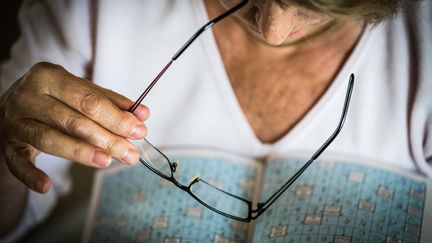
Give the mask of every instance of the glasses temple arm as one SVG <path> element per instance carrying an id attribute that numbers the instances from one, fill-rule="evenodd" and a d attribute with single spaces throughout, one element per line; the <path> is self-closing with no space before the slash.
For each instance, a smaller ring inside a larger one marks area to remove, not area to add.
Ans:
<path id="1" fill-rule="evenodd" d="M 220 21 L 226 17 L 230 15 L 245 5 L 249 0 L 243 0 L 232 8 L 210 21 L 202 27 L 197 31 L 195 33 L 180 49 L 171 59 L 170 61 L 162 70 L 139 97 L 128 111 L 133 113 L 139 105 L 150 91 L 157 82 L 167 70 L 175 60 L 177 60 L 180 56 L 193 42 L 197 38 L 205 31 L 209 29 Z"/>
<path id="2" fill-rule="evenodd" d="M 173 62 L 173 60 L 170 60 L 170 61 L 162 70 L 156 77 L 147 87 L 137 100 L 134 103 L 131 108 L 128 109 L 129 112 L 133 113 L 150 91 L 157 82 L 158 81 Z"/>
<path id="3" fill-rule="evenodd" d="M 172 58 L 172 60 L 176 60 L 192 43 L 198 36 L 208 29 L 209 29 L 214 25 L 226 17 L 230 15 L 235 12 L 242 7 L 249 1 L 247 0 L 243 0 L 238 4 L 224 13 L 210 21 L 199 29 L 180 49 Z"/>
<path id="4" fill-rule="evenodd" d="M 333 141 L 340 132 L 345 122 L 349 106 L 350 100 L 352 95 L 352 91 L 354 83 L 354 74 L 351 74 L 347 90 L 347 93 L 345 98 L 344 105 L 340 121 L 337 127 L 333 133 L 321 147 L 312 155 L 311 160 L 314 160 L 318 158 L 321 154 Z"/>
<path id="5" fill-rule="evenodd" d="M 325 142 L 312 156 L 306 164 L 298 171 L 279 189 L 269 198 L 263 203 L 258 203 L 258 213 L 255 218 L 261 214 L 274 203 L 279 196 L 283 194 L 296 179 L 305 171 L 314 160 L 318 158 L 323 151 L 330 145 L 339 133 L 343 126 L 346 119 L 347 114 L 352 93 L 354 82 L 354 74 L 351 74 L 344 103 L 344 105 L 341 117 L 339 123 L 337 127 L 333 133 Z"/>

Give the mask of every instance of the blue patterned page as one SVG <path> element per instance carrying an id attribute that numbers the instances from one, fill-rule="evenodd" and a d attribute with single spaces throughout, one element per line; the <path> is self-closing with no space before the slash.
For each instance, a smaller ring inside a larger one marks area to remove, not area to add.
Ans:
<path id="1" fill-rule="evenodd" d="M 321 162 L 314 162 L 282 196 L 257 220 L 253 235 L 254 242 L 333 242 L 337 243 L 364 242 L 432 242 L 431 235 L 431 223 L 430 181 L 389 171 L 382 168 L 371 167 L 362 163 L 347 163 L 342 160 L 328 160 Z M 268 163 L 264 170 L 261 201 L 265 200 L 307 161 L 301 160 L 276 160 Z"/>
<path id="2" fill-rule="evenodd" d="M 141 164 L 132 167 L 120 166 L 98 172 L 84 238 L 85 242 L 164 242 L 168 243 L 189 242 L 246 242 L 249 232 L 249 225 L 223 217 L 203 206 L 188 194 L 175 186 L 170 182 L 160 177 Z M 225 190 L 251 199 L 256 192 L 259 164 L 242 158 L 223 155 L 218 153 L 172 152 L 168 153 L 171 161 L 180 161 L 180 166 L 175 176 L 183 184 L 189 185 L 190 179 L 200 172 L 200 177 Z"/>

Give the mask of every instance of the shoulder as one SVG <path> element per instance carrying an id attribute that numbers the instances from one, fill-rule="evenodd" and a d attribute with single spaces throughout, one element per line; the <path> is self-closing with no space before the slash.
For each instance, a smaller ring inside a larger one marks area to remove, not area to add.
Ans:
<path id="1" fill-rule="evenodd" d="M 404 20 L 408 33 L 410 43 L 412 47 L 412 54 L 416 54 L 419 61 L 420 61 L 419 65 L 427 65 L 421 68 L 426 68 L 431 72 L 432 72 L 431 68 L 427 68 L 428 67 L 432 66 L 432 1 L 428 0 L 422 0 L 416 9 L 411 9 L 405 12 Z"/>
<path id="2" fill-rule="evenodd" d="M 408 77 L 412 91 L 416 90 L 416 92 L 411 92 L 418 97 L 423 97 L 422 100 L 432 105 L 432 99 L 429 98 L 429 94 L 422 94 L 427 90 L 432 90 L 432 8 L 432 1 L 428 0 L 424 0 L 419 2 L 418 6 L 413 9 L 409 9 L 403 12 L 400 17 L 394 20 L 390 27 L 400 27 L 400 31 L 390 37 L 400 39 L 394 43 L 407 43 L 404 45 L 397 45 L 391 46 L 393 52 L 405 52 L 408 63 Z M 404 60 L 396 60 L 400 63 L 404 62 Z"/>
<path id="3" fill-rule="evenodd" d="M 419 164 L 419 168 L 427 175 L 432 176 L 432 147 L 430 146 L 432 143 L 432 120 L 432 98 L 431 98 L 432 84 L 432 1 L 428 0 L 423 0 L 415 10 L 407 11 L 406 18 L 406 26 L 408 33 L 410 48 L 409 56 L 411 65 L 410 72 L 408 77 L 409 81 L 409 99 L 408 104 L 411 108 L 409 123 L 411 124 L 410 134 L 412 145 L 413 156 L 418 158 Z"/>
<path id="4" fill-rule="evenodd" d="M 415 62 L 410 64 L 417 69 L 417 72 L 410 72 L 414 75 L 410 78 L 411 81 L 418 80 L 416 86 L 418 86 L 417 92 L 422 100 L 427 103 L 428 110 L 432 113 L 432 100 L 430 97 L 430 92 L 432 89 L 432 19 L 432 1 L 428 0 L 424 0 L 419 4 L 418 8 L 407 12 L 406 18 L 408 22 L 406 22 L 411 49 L 410 50 L 410 57 Z"/>

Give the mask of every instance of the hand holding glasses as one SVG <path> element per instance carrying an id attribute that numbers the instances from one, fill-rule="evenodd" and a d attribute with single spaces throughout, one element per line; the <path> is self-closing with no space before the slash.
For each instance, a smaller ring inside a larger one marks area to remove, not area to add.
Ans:
<path id="1" fill-rule="evenodd" d="M 289 187 L 319 156 L 331 143 L 340 132 L 345 121 L 354 83 L 354 74 L 351 74 L 340 120 L 336 129 L 333 133 L 315 153 L 311 157 L 304 166 L 289 179 L 269 198 L 264 202 L 257 203 L 256 207 L 253 207 L 252 201 L 243 198 L 230 193 L 214 186 L 199 177 L 193 178 L 189 185 L 183 185 L 179 183 L 174 176 L 178 164 L 169 160 L 163 153 L 144 139 L 139 141 L 132 141 L 137 148 L 140 156 L 139 161 L 149 169 L 163 178 L 170 181 L 180 189 L 185 191 L 203 205 L 217 213 L 235 220 L 249 222 L 257 218 L 265 212 Z M 230 15 L 245 5 L 249 0 L 244 0 L 221 15 L 210 21 L 196 32 L 171 59 L 170 61 L 150 84 L 129 110 L 131 113 L 135 110 L 156 83 L 170 66 L 192 43 L 199 35 L 224 18 Z"/>

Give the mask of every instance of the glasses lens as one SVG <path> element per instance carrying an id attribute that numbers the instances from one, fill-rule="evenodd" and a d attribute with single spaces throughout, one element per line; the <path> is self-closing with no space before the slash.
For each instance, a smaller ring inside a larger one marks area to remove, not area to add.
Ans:
<path id="1" fill-rule="evenodd" d="M 170 164 L 167 158 L 159 151 L 146 140 L 144 139 L 142 140 L 130 140 L 135 146 L 138 151 L 140 158 L 149 166 L 162 174 L 167 177 L 171 177 L 172 173 Z"/>
<path id="2" fill-rule="evenodd" d="M 233 216 L 244 219 L 248 218 L 249 208 L 247 203 L 220 190 L 216 187 L 200 179 L 198 182 L 194 183 L 191 187 L 191 191 L 199 198 L 211 207 L 215 208 L 220 211 Z"/>

